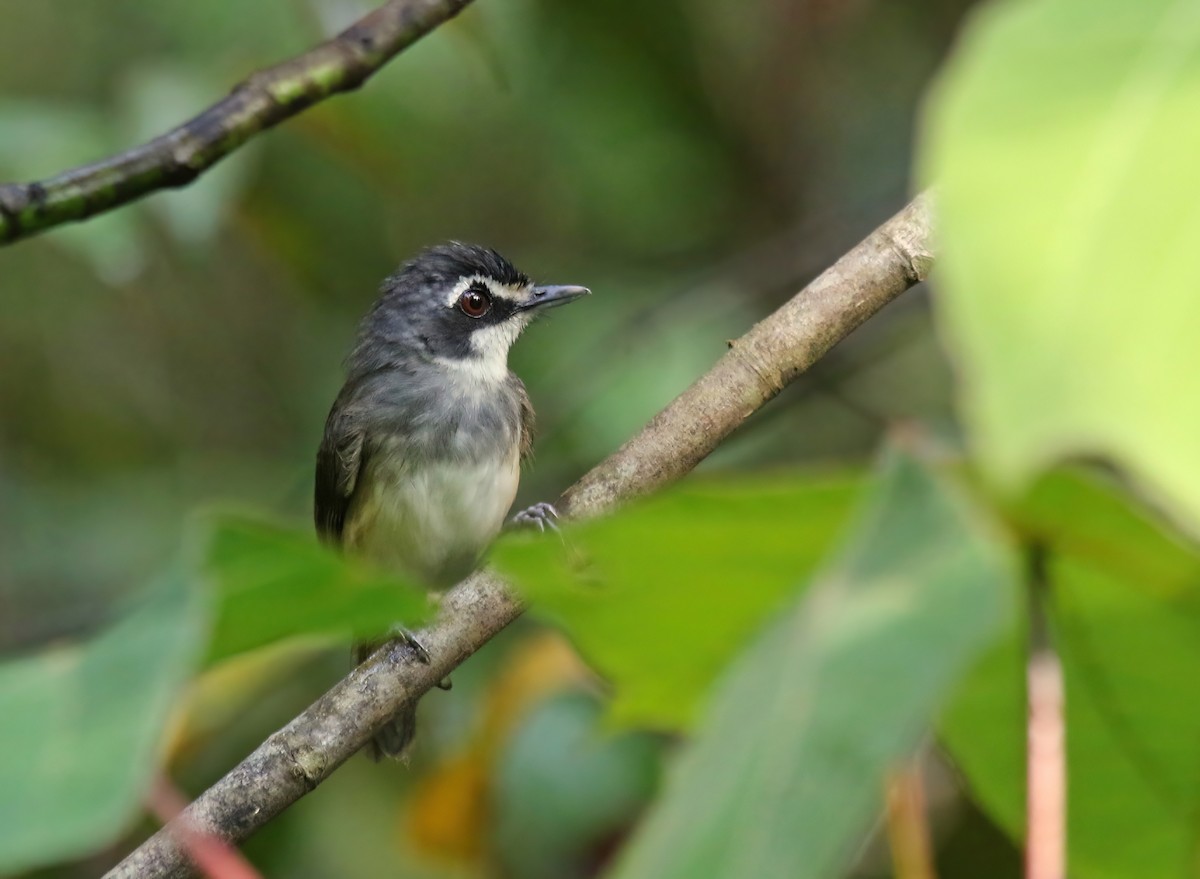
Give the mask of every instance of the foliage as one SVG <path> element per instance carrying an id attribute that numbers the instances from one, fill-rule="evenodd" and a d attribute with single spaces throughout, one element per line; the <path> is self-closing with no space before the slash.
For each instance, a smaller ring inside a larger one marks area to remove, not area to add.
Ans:
<path id="1" fill-rule="evenodd" d="M 779 616 L 730 671 L 714 695 L 705 723 L 679 762 L 665 794 L 614 874 L 619 879 L 650 877 L 833 877 L 844 871 L 876 811 L 886 771 L 915 748 L 932 714 L 964 669 L 1011 619 L 1014 567 L 997 532 L 946 478 L 905 455 L 892 453 L 884 463 L 867 504 L 842 553 L 828 565 L 798 603 Z"/>
<path id="2" fill-rule="evenodd" d="M 1195 463 L 1200 423 L 1200 398 L 1180 385 L 1200 370 L 1200 301 L 1194 293 L 1200 253 L 1191 243 L 1200 226 L 1195 201 L 1200 188 L 1200 118 L 1189 109 L 1200 88 L 1200 15 L 1193 4 L 1172 0 L 1096 3 L 1079 0 L 1026 0 L 987 7 L 966 32 L 930 101 L 923 170 L 926 180 L 938 182 L 944 248 L 941 313 L 947 337 L 963 368 L 963 412 L 981 463 L 1009 488 L 1018 488 L 1040 469 L 1066 457 L 1094 454 L 1118 461 L 1192 530 L 1200 530 L 1200 472 Z"/>
<path id="3" fill-rule="evenodd" d="M 1195 295 L 1196 249 L 1185 243 L 1195 226 L 1200 125 L 1187 106 L 1200 84 L 1200 17 L 1191 3 L 1096 4 L 1065 0 L 995 3 L 976 16 L 929 101 L 923 174 L 939 186 L 945 256 L 941 268 L 940 315 L 947 340 L 962 365 L 961 403 L 975 458 L 1006 493 L 1015 526 L 1049 548 L 1055 629 L 1066 671 L 1071 875 L 1167 877 L 1194 873 L 1195 749 L 1200 713 L 1181 697 L 1196 666 L 1200 578 L 1195 547 L 1128 507 L 1131 497 L 1150 497 L 1193 534 L 1200 523 L 1200 492 L 1195 461 L 1200 422 L 1194 390 L 1200 311 Z M 977 670 L 944 721 L 947 743 L 981 802 L 1017 837 L 1022 833 L 1023 703 L 1018 635 Z M 1026 488 L 1039 472 L 1063 460 L 1102 456 L 1124 477 L 1102 488 L 1093 480 L 1060 477 Z"/>
<path id="4" fill-rule="evenodd" d="M 6 873 L 52 860 L 85 854 L 119 832 L 140 799 L 156 763 L 162 732 L 178 686 L 190 673 L 204 638 L 204 614 L 198 611 L 198 595 L 190 579 L 177 572 L 154 583 L 137 608 L 85 642 L 53 644 L 45 650 L 0 664 L 0 715 L 3 719 L 4 760 L 0 760 L 0 870 Z"/>
<path id="5" fill-rule="evenodd" d="M 780 474 L 770 477 L 690 484 L 637 505 L 618 516 L 570 526 L 563 544 L 537 539 L 505 539 L 494 554 L 497 568 L 510 574 L 530 598 L 539 617 L 564 625 L 582 653 L 613 686 L 612 720 L 620 724 L 670 730 L 688 730 L 714 679 L 758 629 L 790 603 L 798 585 L 812 572 L 841 528 L 860 481 L 852 477 Z"/>
<path id="6" fill-rule="evenodd" d="M 608 519 L 568 527 L 563 539 L 506 538 L 493 557 L 533 597 L 535 616 L 456 671 L 454 692 L 427 697 L 410 769 L 351 762 L 247 846 L 267 875 L 375 877 L 386 859 L 402 875 L 844 875 L 876 812 L 882 772 L 934 728 L 962 777 L 932 817 L 946 846 L 965 845 L 957 814 L 977 807 L 1018 845 L 1024 828 L 1023 625 L 1008 625 L 1012 546 L 1035 539 L 1049 551 L 1053 633 L 1066 669 L 1071 876 L 1165 878 L 1193 873 L 1200 712 L 1187 697 L 1200 656 L 1200 557 L 1190 537 L 1200 527 L 1197 257 L 1188 237 L 1196 228 L 1200 14 L 1186 1 L 992 0 L 974 12 L 925 102 L 917 176 L 937 187 L 940 245 L 933 334 L 924 300 L 912 297 L 871 321 L 734 437 L 701 476 Z M 186 189 L 3 251 L 0 399 L 0 872 L 129 848 L 128 829 L 156 766 L 199 791 L 346 671 L 346 642 L 429 614 L 426 596 L 319 548 L 306 524 L 313 451 L 355 320 L 397 259 L 449 236 L 492 242 L 541 280 L 587 283 L 598 295 L 531 331 L 512 357 L 539 410 L 538 459 L 520 500 L 547 499 L 626 438 L 712 361 L 737 334 L 888 214 L 905 192 L 914 103 L 970 0 L 902 4 L 684 0 L 595 4 L 481 0 L 352 95 L 309 111 Z M 343 3 L 262 0 L 249 27 L 239 3 L 125 0 L 90 5 L 44 0 L 12 11 L 0 33 L 0 178 L 35 178 L 96 157 L 175 123 L 253 68 L 298 51 L 357 12 Z M 945 456 L 893 451 L 876 473 L 862 464 L 895 416 L 933 423 Z M 550 623 L 566 632 L 593 672 L 560 643 L 526 671 L 522 655 Z M 217 500 L 255 512 L 203 518 L 181 541 L 179 524 Z M 995 853 L 971 843 L 971 876 L 983 876 Z M 691 737 L 678 753 L 648 728 Z M 863 518 L 846 523 L 858 495 L 869 498 Z"/>
<path id="7" fill-rule="evenodd" d="M 1192 858 L 1200 756 L 1193 747 L 1200 733 L 1200 712 L 1179 694 L 1188 690 L 1200 661 L 1200 552 L 1129 508 L 1114 488 L 1077 476 L 1057 475 L 1042 482 L 1010 513 L 1019 528 L 1052 546 L 1050 575 L 1055 591 L 1054 622 L 1065 666 L 1069 765 L 1068 837 L 1074 874 L 1087 877 L 1161 877 L 1188 875 Z M 1024 721 L 1022 640 L 1019 632 L 993 651 L 970 678 L 941 726 L 947 744 L 981 801 L 1016 836 L 1022 833 Z"/>
<path id="8" fill-rule="evenodd" d="M 0 665 L 0 714 L 6 718 L 4 747 L 24 759 L 0 762 L 0 810 L 4 831 L 0 836 L 0 869 L 19 867 L 85 852 L 111 837 L 126 824 L 139 801 L 154 763 L 175 692 L 190 674 L 206 643 L 209 664 L 296 636 L 352 633 L 364 637 L 379 635 L 400 619 L 417 626 L 430 612 L 423 593 L 324 549 L 309 537 L 241 517 L 210 517 L 197 525 L 203 540 L 124 615 L 81 643 L 52 644 L 44 650 Z"/>
<path id="9" fill-rule="evenodd" d="M 207 656 L 210 663 L 284 639 L 304 635 L 354 635 L 366 641 L 385 632 L 398 621 L 415 628 L 429 617 L 432 606 L 420 588 L 317 545 L 310 536 L 242 517 L 218 515 L 200 526 L 203 535 L 198 574 L 209 580 L 217 608 Z"/>

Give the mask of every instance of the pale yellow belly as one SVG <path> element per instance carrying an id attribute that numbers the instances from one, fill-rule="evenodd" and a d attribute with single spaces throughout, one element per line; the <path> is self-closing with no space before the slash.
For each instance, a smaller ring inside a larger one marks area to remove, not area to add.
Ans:
<path id="1" fill-rule="evenodd" d="M 478 463 L 432 462 L 415 468 L 385 460 L 369 469 L 352 505 L 344 534 L 344 546 L 383 566 L 416 577 L 429 587 L 448 587 L 475 569 L 488 546 L 501 530 L 516 493 L 519 477 L 519 463 L 515 450 L 508 458 Z"/>

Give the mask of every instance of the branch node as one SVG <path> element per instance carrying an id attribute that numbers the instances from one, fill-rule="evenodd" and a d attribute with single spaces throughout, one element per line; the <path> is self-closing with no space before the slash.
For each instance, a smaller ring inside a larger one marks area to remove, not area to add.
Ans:
<path id="1" fill-rule="evenodd" d="M 9 241 L 19 236 L 22 232 L 19 214 L 27 202 L 26 188 L 18 184 L 0 184 L 0 218 L 4 220 L 3 227 L 0 231 L 0 241 Z"/>
<path id="2" fill-rule="evenodd" d="M 884 232 L 884 237 L 891 249 L 897 256 L 906 278 L 912 285 L 924 281 L 933 262 L 927 254 L 916 253 L 903 242 L 897 238 L 895 234 L 888 230 Z"/>
<path id="3" fill-rule="evenodd" d="M 292 747 L 279 733 L 274 745 L 289 764 L 292 773 L 304 786 L 307 792 L 314 790 L 327 775 L 327 762 L 322 756 L 311 748 L 301 747 Z"/>

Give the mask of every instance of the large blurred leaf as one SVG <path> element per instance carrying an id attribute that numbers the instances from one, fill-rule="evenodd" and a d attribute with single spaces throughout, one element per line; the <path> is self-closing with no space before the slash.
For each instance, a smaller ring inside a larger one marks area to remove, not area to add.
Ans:
<path id="1" fill-rule="evenodd" d="M 1072 876 L 1149 878 L 1195 876 L 1196 816 L 1200 807 L 1200 708 L 1191 697 L 1200 663 L 1200 554 L 1131 510 L 1113 491 L 1074 477 L 1058 476 L 1045 481 L 1013 514 L 1022 528 L 1050 546 L 1056 629 L 1066 677 L 1070 868 Z M 1025 714 L 1021 644 L 1015 639 L 995 651 L 966 682 L 944 722 L 943 736 L 983 806 L 1016 837 L 1021 836 L 1024 810 L 1023 759 Z"/>
<path id="2" fill-rule="evenodd" d="M 205 572 L 214 585 L 216 596 L 215 624 L 208 655 L 210 662 L 298 635 L 321 634 L 354 634 L 362 639 L 381 634 L 397 623 L 416 628 L 429 616 L 432 607 L 424 591 L 321 546 L 311 536 L 263 522 L 235 516 L 217 516 L 205 525 L 208 535 L 202 555 Z"/>
<path id="3" fill-rule="evenodd" d="M 0 663 L 0 739 L 5 750 L 0 755 L 0 873 L 8 874 L 37 864 L 79 856 L 109 840 L 129 821 L 156 761 L 156 751 L 175 690 L 187 675 L 199 649 L 205 617 L 185 577 L 177 574 L 162 579 L 132 612 L 89 641 L 58 644 L 32 655 Z"/>
<path id="4" fill-rule="evenodd" d="M 840 877 L 877 810 L 884 771 L 914 748 L 946 691 L 1010 618 L 1012 567 L 1007 548 L 954 487 L 913 459 L 894 453 L 888 457 L 865 513 L 842 555 L 792 610 L 768 630 L 740 660 L 718 690 L 697 739 L 682 756 L 663 798 L 615 873 L 618 879 Z"/>
<path id="5" fill-rule="evenodd" d="M 728 481 L 693 482 L 611 517 L 568 528 L 569 560 L 555 540 L 507 540 L 495 552 L 496 565 L 512 575 L 534 601 L 534 611 L 563 625 L 586 656 L 614 685 L 613 717 L 620 722 L 666 728 L 688 727 L 698 704 L 717 675 L 769 615 L 783 607 L 823 555 L 842 524 L 857 490 L 858 480 L 849 476 L 807 478 L 793 474 Z"/>
<path id="6" fill-rule="evenodd" d="M 990 4 L 973 21 L 934 93 L 926 128 L 922 175 L 938 185 L 944 255 L 940 268 L 942 321 L 963 370 L 965 411 L 981 458 L 994 475 L 1012 484 L 1063 455 L 1110 454 L 1134 471 L 1195 526 L 1200 528 L 1200 344 L 1199 248 L 1200 144 L 1200 5 L 1184 0 L 1025 0 Z"/>

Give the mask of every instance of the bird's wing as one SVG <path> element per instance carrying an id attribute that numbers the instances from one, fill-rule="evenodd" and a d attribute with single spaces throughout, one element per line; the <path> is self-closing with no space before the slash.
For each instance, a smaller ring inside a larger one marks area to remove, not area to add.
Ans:
<path id="1" fill-rule="evenodd" d="M 323 440 L 317 453 L 314 505 L 314 518 L 318 534 L 323 541 L 340 545 L 349 508 L 361 471 L 365 464 L 364 434 L 359 424 L 336 407 L 327 423 Z"/>
<path id="2" fill-rule="evenodd" d="M 522 382 L 518 379 L 515 383 L 520 407 L 520 434 L 519 443 L 520 459 L 523 463 L 532 456 L 535 421 L 535 414 L 527 392 Z"/>

